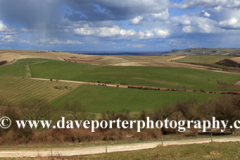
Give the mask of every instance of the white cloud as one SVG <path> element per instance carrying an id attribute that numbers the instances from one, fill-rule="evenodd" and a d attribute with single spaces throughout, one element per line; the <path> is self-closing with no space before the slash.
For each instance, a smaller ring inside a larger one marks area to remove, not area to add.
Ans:
<path id="1" fill-rule="evenodd" d="M 141 20 L 143 20 L 143 17 L 142 16 L 138 16 L 134 18 L 129 20 L 129 24 L 132 25 L 137 25 L 141 23 Z"/>
<path id="2" fill-rule="evenodd" d="M 15 41 L 15 37 L 14 37 L 11 35 L 1 35 L 0 37 L 2 38 L 1 41 L 7 42 L 11 42 Z"/>
<path id="3" fill-rule="evenodd" d="M 153 19 L 166 20 L 169 18 L 169 13 L 167 8 L 166 10 L 159 13 L 155 13 L 151 14 L 151 16 Z"/>
<path id="4" fill-rule="evenodd" d="M 219 25 L 223 27 L 236 28 L 240 28 L 240 23 L 238 19 L 236 18 L 231 18 L 231 19 L 223 21 L 221 21 L 220 20 Z"/>
<path id="5" fill-rule="evenodd" d="M 185 15 L 181 15 L 183 16 L 177 16 L 172 18 L 172 21 L 175 23 L 177 23 L 181 25 L 190 25 L 191 23 L 191 18 L 190 20 L 189 16 Z"/>
<path id="6" fill-rule="evenodd" d="M 138 34 L 138 38 L 141 39 L 149 39 L 154 37 L 154 33 L 151 31 L 147 30 L 145 31 L 140 31 Z"/>
<path id="7" fill-rule="evenodd" d="M 29 29 L 25 28 L 22 28 L 21 31 L 25 32 L 29 32 Z"/>
<path id="8" fill-rule="evenodd" d="M 6 35 L 2 37 L 5 39 L 12 39 L 12 36 L 10 35 Z"/>
<path id="9" fill-rule="evenodd" d="M 186 26 L 181 30 L 185 33 L 192 33 L 192 27 L 190 26 Z"/>
<path id="10" fill-rule="evenodd" d="M 211 25 L 213 24 L 205 23 L 207 21 L 205 21 L 201 19 L 202 20 L 198 23 L 198 27 L 202 30 L 199 32 L 206 33 L 214 33 L 215 32 L 214 28 L 215 27 Z"/>
<path id="11" fill-rule="evenodd" d="M 170 35 L 168 34 L 170 34 L 168 30 L 164 30 L 156 28 L 155 27 L 154 31 L 157 37 L 160 38 L 166 38 L 166 37 Z"/>
<path id="12" fill-rule="evenodd" d="M 30 43 L 30 41 L 28 40 L 21 40 L 18 42 L 23 43 Z"/>
<path id="13" fill-rule="evenodd" d="M 132 36 L 136 35 L 136 32 L 132 29 L 126 30 L 122 29 L 118 26 L 115 25 L 111 27 L 89 27 L 88 25 L 84 25 L 84 28 L 78 28 L 74 29 L 75 34 L 82 35 L 89 35 L 101 37 L 114 37 L 119 36 L 125 38 L 129 38 L 127 37 Z"/>
<path id="14" fill-rule="evenodd" d="M 214 9 L 216 12 L 220 12 L 223 8 L 223 7 L 219 5 L 220 6 L 214 7 Z"/>
<path id="15" fill-rule="evenodd" d="M 238 0 L 230 0 L 226 2 L 226 7 L 231 7 L 229 8 L 236 7 L 240 7 L 240 1 Z"/>
<path id="16" fill-rule="evenodd" d="M 83 35 L 94 35 L 96 31 L 92 29 L 89 28 L 88 25 L 85 25 L 85 28 L 78 28 L 74 29 L 74 31 L 76 34 Z"/>
<path id="17" fill-rule="evenodd" d="M 144 39 L 159 38 L 166 38 L 170 34 L 168 30 L 164 30 L 157 28 L 155 28 L 151 30 L 140 31 L 138 34 L 138 38 L 140 39 Z"/>
<path id="18" fill-rule="evenodd" d="M 146 45 L 142 44 L 133 44 L 132 46 L 135 48 L 142 48 Z"/>
<path id="19" fill-rule="evenodd" d="M 62 41 L 58 39 L 41 39 L 37 41 L 37 43 L 41 43 L 54 44 L 85 44 L 82 42 L 78 41 L 74 41 L 70 40 Z"/>
<path id="20" fill-rule="evenodd" d="M 154 28 L 150 30 L 143 30 L 138 32 L 138 33 L 132 29 L 127 30 L 123 29 L 122 29 L 118 26 L 115 25 L 111 27 L 89 27 L 88 25 L 84 25 L 84 28 L 78 28 L 74 29 L 74 33 L 78 35 L 90 36 L 103 37 L 115 38 L 138 39 L 142 39 L 161 38 L 166 38 L 170 34 L 168 30 L 163 30 L 159 28 Z"/>
<path id="21" fill-rule="evenodd" d="M 214 7 L 217 9 L 220 9 L 220 7 L 220 6 L 229 8 L 233 8 L 240 7 L 240 1 L 238 0 L 184 0 L 183 2 L 179 3 L 174 3 L 173 6 L 176 7 L 183 9 L 191 8 L 208 7 Z M 217 8 L 215 7 L 219 7 L 219 8 Z"/>
<path id="22" fill-rule="evenodd" d="M 194 20 L 195 25 L 191 27 L 195 28 L 194 29 L 193 31 L 195 32 L 204 33 L 213 33 L 217 32 L 217 28 L 215 27 L 216 21 L 211 20 L 207 18 L 197 17 L 196 16 Z"/>
<path id="23" fill-rule="evenodd" d="M 191 16 L 187 15 L 181 15 L 183 16 L 178 16 L 173 18 L 173 23 L 176 23 L 176 25 L 184 25 L 183 29 L 182 27 L 182 32 L 187 33 L 215 33 L 220 31 L 220 29 L 216 27 L 218 24 L 217 22 L 206 17 Z"/>
<path id="24" fill-rule="evenodd" d="M 40 30 L 38 29 L 34 29 L 22 28 L 21 31 L 24 32 L 38 32 Z"/>
<path id="25" fill-rule="evenodd" d="M 7 26 L 4 25 L 2 21 L 0 21 L 0 31 L 3 31 L 7 29 Z"/>
<path id="26" fill-rule="evenodd" d="M 202 12 L 203 12 L 205 17 L 210 17 L 211 15 L 207 12 L 203 10 Z"/>
<path id="27" fill-rule="evenodd" d="M 184 20 L 180 22 L 184 25 L 190 25 L 191 23 L 191 21 L 189 20 Z"/>
<path id="28" fill-rule="evenodd" d="M 128 36 L 132 36 L 136 35 L 136 32 L 132 29 L 127 30 L 121 29 L 120 31 L 120 35 L 125 36 L 123 37 Z"/>
<path id="29" fill-rule="evenodd" d="M 19 34 L 16 29 L 12 28 L 13 27 L 8 27 L 5 25 L 4 24 L 1 20 L 0 22 L 0 38 L 1 38 L 0 40 L 4 42 L 12 42 L 16 41 L 17 38 Z"/>

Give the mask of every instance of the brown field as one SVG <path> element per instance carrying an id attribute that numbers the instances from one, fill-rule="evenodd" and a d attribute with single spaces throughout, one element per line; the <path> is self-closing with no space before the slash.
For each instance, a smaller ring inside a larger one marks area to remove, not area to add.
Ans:
<path id="1" fill-rule="evenodd" d="M 240 82 L 239 80 L 236 84 L 235 82 L 235 85 L 239 85 L 240 87 Z"/>
<path id="2" fill-rule="evenodd" d="M 234 58 L 230 59 L 234 61 L 240 63 L 240 57 L 236 57 Z"/>

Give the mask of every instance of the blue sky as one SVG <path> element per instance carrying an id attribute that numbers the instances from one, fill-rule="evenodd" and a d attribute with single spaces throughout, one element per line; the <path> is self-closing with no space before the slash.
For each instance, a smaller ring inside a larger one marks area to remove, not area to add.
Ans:
<path id="1" fill-rule="evenodd" d="M 115 0 L 20 0 L 0 0 L 0 49 L 43 50 L 77 51 L 164 51 L 174 49 L 179 49 L 200 47 L 215 48 L 222 47 L 239 48 L 240 22 L 240 0 L 140 0 L 123 0 L 119 1 Z"/>

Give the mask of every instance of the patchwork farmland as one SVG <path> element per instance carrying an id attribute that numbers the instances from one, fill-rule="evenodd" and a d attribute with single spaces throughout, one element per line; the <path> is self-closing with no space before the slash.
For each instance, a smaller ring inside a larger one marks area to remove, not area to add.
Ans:
<path id="1" fill-rule="evenodd" d="M 145 121 L 146 115 L 155 120 L 161 120 L 166 118 L 173 119 L 208 119 L 212 116 L 216 116 L 216 118 L 231 119 L 236 118 L 235 110 L 240 113 L 236 107 L 239 96 L 222 94 L 239 94 L 240 88 L 237 84 L 239 83 L 240 79 L 239 73 L 223 72 L 205 66 L 197 69 L 199 65 L 194 65 L 188 68 L 184 63 L 197 63 L 204 62 L 211 65 L 217 61 L 227 58 L 231 58 L 231 56 L 214 56 L 195 58 L 198 56 L 182 56 L 146 57 L 142 56 L 138 57 L 131 56 L 107 57 L 101 57 L 89 56 L 90 59 L 81 59 L 80 56 L 78 61 L 73 61 L 74 57 L 59 57 L 43 59 L 36 57 L 33 59 L 19 59 L 11 63 L 3 64 L 0 68 L 0 99 L 2 114 L 11 117 L 16 116 L 20 119 L 27 119 L 30 115 L 34 119 L 51 119 L 55 122 L 62 117 L 66 117 L 66 119 L 87 119 L 91 120 L 112 119 L 136 119 Z M 147 130 L 143 129 L 141 134 L 131 130 L 105 130 L 97 129 L 95 134 L 89 132 L 91 131 L 80 128 L 76 130 L 53 130 L 37 129 L 30 133 L 15 132 L 11 130 L 14 135 L 10 141 L 5 137 L 12 132 L 6 132 L 3 139 L 0 139 L 0 144 L 17 144 L 44 143 L 48 144 L 59 143 L 85 142 L 98 141 L 113 141 L 118 140 L 126 142 L 133 140 L 133 141 L 156 140 L 163 137 L 185 137 L 198 135 L 199 130 L 187 130 L 186 134 L 178 134 L 177 130 L 168 129 L 156 130 Z M 228 134 L 236 132 L 233 130 L 227 130 Z M 229 109 L 225 107 L 229 105 Z M 24 114 L 20 113 L 24 110 Z M 148 66 L 141 66 L 143 64 Z"/>
<path id="2" fill-rule="evenodd" d="M 71 101 L 78 100 L 86 107 L 86 111 L 98 113 L 109 110 L 118 112 L 125 108 L 135 112 L 141 111 L 142 109 L 151 110 L 158 106 L 176 103 L 179 101 L 186 101 L 190 99 L 194 99 L 198 101 L 203 101 L 213 96 L 220 96 L 214 94 L 189 92 L 169 91 L 159 91 L 149 90 L 129 89 L 115 88 L 99 86 L 81 85 L 77 83 L 51 82 L 50 79 L 69 80 L 77 81 L 109 83 L 114 85 L 123 83 L 129 85 L 150 86 L 155 87 L 197 90 L 212 91 L 239 91 L 240 88 L 233 85 L 226 86 L 221 84 L 234 84 L 240 80 L 239 75 L 186 68 L 162 67 L 134 67 L 106 66 L 90 65 L 44 59 L 23 59 L 9 65 L 0 67 L 0 94 L 3 97 L 14 103 L 19 103 L 28 99 L 46 99 L 54 108 L 63 109 L 62 105 L 67 101 Z M 28 79 L 29 77 L 36 78 L 44 78 L 49 79 L 46 81 L 34 80 Z M 61 89 L 55 89 L 59 87 L 67 86 L 67 90 Z"/>
<path id="3" fill-rule="evenodd" d="M 28 65 L 30 70 L 31 76 L 35 78 L 58 79 L 67 80 L 95 82 L 105 82 L 118 84 L 123 83 L 131 85 L 147 86 L 167 88 L 188 89 L 196 90 L 213 91 L 228 91 L 239 90 L 239 88 L 229 87 L 224 87 L 218 84 L 218 82 L 230 84 L 234 84 L 240 80 L 239 75 L 235 74 L 217 72 L 187 68 L 163 67 L 141 67 L 127 66 L 123 67 L 117 66 L 107 66 L 87 65 L 68 62 L 40 59 L 24 59 L 10 65 L 0 67 L 0 76 L 11 76 L 26 77 L 27 72 L 25 67 Z"/>

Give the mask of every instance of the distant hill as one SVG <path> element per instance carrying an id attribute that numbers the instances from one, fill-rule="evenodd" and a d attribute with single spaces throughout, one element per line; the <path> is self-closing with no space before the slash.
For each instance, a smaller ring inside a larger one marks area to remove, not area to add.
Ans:
<path id="1" fill-rule="evenodd" d="M 191 48 L 182 50 L 174 49 L 168 51 L 152 52 L 87 52 L 73 51 L 69 51 L 67 52 L 73 53 L 89 55 L 120 55 L 139 56 L 179 56 L 198 55 L 236 55 L 240 56 L 240 49 L 230 48 Z"/>
<path id="2" fill-rule="evenodd" d="M 197 55 L 236 55 L 240 56 L 240 49 L 230 48 L 192 48 L 188 49 L 180 50 L 165 54 L 165 55 L 174 56 L 180 56 Z"/>
<path id="3" fill-rule="evenodd" d="M 163 52 L 83 52 L 73 51 L 69 51 L 67 52 L 79 54 L 90 55 L 121 55 L 136 56 L 159 56 L 169 53 L 173 53 L 169 51 Z"/>

